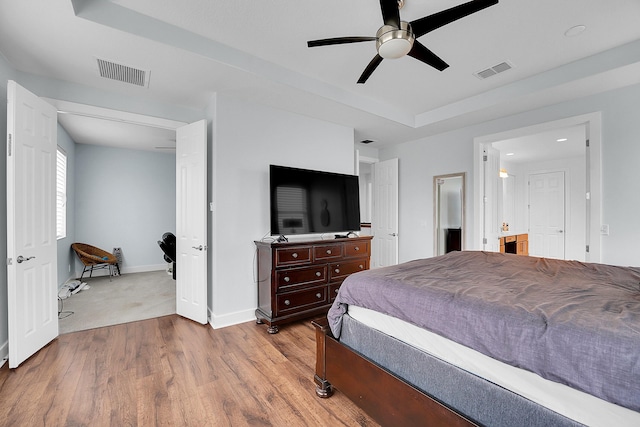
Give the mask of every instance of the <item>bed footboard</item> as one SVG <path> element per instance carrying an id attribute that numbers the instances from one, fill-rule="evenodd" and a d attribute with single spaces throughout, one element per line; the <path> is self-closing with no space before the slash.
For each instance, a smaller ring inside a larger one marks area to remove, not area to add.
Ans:
<path id="1" fill-rule="evenodd" d="M 337 341 L 331 334 L 326 317 L 313 321 L 316 331 L 316 370 L 314 378 L 316 385 L 316 394 L 324 398 L 332 396 L 334 386 L 382 425 L 404 426 L 427 425 L 471 426 L 475 424 L 425 394 Z"/>

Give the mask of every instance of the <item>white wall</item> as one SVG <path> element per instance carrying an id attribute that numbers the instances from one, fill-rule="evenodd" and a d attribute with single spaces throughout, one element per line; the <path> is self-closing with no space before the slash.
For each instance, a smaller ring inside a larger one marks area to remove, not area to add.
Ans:
<path id="1" fill-rule="evenodd" d="M 162 252 L 157 243 L 166 231 L 175 233 L 176 215 L 176 193 L 175 154 L 107 147 L 83 144 L 76 144 L 75 207 L 76 228 L 75 232 L 77 241 L 99 247 L 109 252 L 116 247 L 122 248 L 123 260 L 122 273 L 164 269 L 166 265 Z M 78 264 L 78 274 L 83 270 Z"/>
<path id="2" fill-rule="evenodd" d="M 215 219 L 211 233 L 212 243 L 215 247 L 216 266 L 212 274 L 210 295 L 213 313 L 212 322 L 216 327 L 239 321 L 254 319 L 257 289 L 255 281 L 255 241 L 269 234 L 269 165 L 273 164 L 343 173 L 354 173 L 353 129 L 219 95 L 212 102 L 216 102 L 214 123 L 212 179 Z"/>
<path id="3" fill-rule="evenodd" d="M 640 157 L 640 84 L 496 120 L 380 150 L 381 160 L 398 157 L 400 166 L 400 262 L 433 254 L 432 211 L 432 189 L 430 183 L 434 175 L 458 172 L 467 172 L 467 194 L 466 247 L 470 247 L 473 231 L 474 218 L 473 205 L 473 142 L 474 138 L 566 118 L 602 111 L 602 193 L 603 199 L 602 222 L 610 225 L 610 236 L 601 236 L 601 262 L 622 265 L 640 265 L 640 254 L 635 247 L 640 235 L 640 223 L 637 219 L 637 213 L 640 209 L 640 183 L 637 162 Z"/>

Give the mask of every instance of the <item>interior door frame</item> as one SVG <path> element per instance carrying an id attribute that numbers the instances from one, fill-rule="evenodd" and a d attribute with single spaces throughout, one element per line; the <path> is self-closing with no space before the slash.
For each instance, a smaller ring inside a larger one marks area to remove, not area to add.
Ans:
<path id="1" fill-rule="evenodd" d="M 371 196 L 372 214 L 371 223 L 371 235 L 373 236 L 372 245 L 371 268 L 380 267 L 377 265 L 379 258 L 379 245 L 376 244 L 375 233 L 376 227 L 375 223 L 376 201 L 376 184 L 375 171 L 373 174 L 373 190 Z M 397 221 L 395 230 L 393 234 L 395 245 L 393 257 L 394 259 L 393 263 L 396 264 L 399 262 L 399 206 L 399 184 L 396 193 L 396 202 L 395 204 Z M 354 166 L 355 175 L 359 175 L 359 169 L 360 163 L 365 163 L 374 166 L 382 160 L 373 157 L 361 156 L 360 151 L 356 149 L 355 151 Z M 395 180 L 398 184 L 399 176 L 399 170 Z M 396 160 L 396 169 L 397 167 L 397 158 Z M 391 161 L 395 159 L 387 159 Z"/>
<path id="2" fill-rule="evenodd" d="M 140 114 L 83 104 L 67 101 L 49 98 L 41 98 L 57 107 L 58 113 L 71 114 L 75 114 L 108 120 L 118 122 L 124 122 L 144 126 L 154 127 L 164 129 L 176 130 L 180 127 L 188 125 L 188 122 L 179 121 Z M 210 232 L 208 232 L 206 245 L 210 248 Z M 209 160 L 207 156 L 204 160 L 205 164 L 205 169 L 208 170 L 208 164 Z M 207 265 L 210 258 L 206 257 Z"/>
<path id="3" fill-rule="evenodd" d="M 586 212 L 585 244 L 590 249 L 585 254 L 585 262 L 601 262 L 601 242 L 600 233 L 602 198 L 601 181 L 601 148 L 602 136 L 601 131 L 602 123 L 601 113 L 596 112 L 515 129 L 497 133 L 474 137 L 474 184 L 473 188 L 474 210 L 473 238 L 471 249 L 481 250 L 482 246 L 482 234 L 484 218 L 483 209 L 483 161 L 482 156 L 484 146 L 500 140 L 515 138 L 519 136 L 539 133 L 558 128 L 585 125 L 586 137 L 589 142 L 589 147 L 586 154 L 586 177 L 587 187 L 585 196 L 587 205 Z"/>

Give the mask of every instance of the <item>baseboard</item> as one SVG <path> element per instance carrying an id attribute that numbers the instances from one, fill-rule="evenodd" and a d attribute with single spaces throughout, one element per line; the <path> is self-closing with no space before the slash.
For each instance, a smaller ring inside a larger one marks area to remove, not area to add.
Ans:
<path id="1" fill-rule="evenodd" d="M 254 322 L 256 319 L 255 314 L 255 310 L 252 309 L 223 315 L 219 316 L 212 313 L 211 310 L 208 310 L 209 319 L 209 323 L 213 329 L 217 329 L 235 325 L 253 320 Z"/>
<path id="2" fill-rule="evenodd" d="M 129 267 L 125 267 L 121 268 L 121 273 L 123 274 L 138 273 L 156 271 L 166 270 L 167 266 L 167 262 L 162 264 L 148 265 L 143 266 Z"/>
<path id="3" fill-rule="evenodd" d="M 162 264 L 148 265 L 129 267 L 122 267 L 120 270 L 121 274 L 141 273 L 145 272 L 158 271 L 166 270 L 168 264 L 164 263 Z M 109 270 L 105 268 L 105 269 L 94 270 L 92 277 L 109 276 Z M 83 279 L 88 277 L 90 271 L 86 271 Z"/>
<path id="4" fill-rule="evenodd" d="M 0 367 L 1 367 L 7 362 L 8 358 L 8 341 L 7 339 L 0 347 Z"/>

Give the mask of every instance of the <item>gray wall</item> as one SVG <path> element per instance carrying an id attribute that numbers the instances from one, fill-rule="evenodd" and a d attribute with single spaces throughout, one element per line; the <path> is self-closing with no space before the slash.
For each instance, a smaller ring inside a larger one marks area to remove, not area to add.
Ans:
<path id="1" fill-rule="evenodd" d="M 157 270 L 165 267 L 162 252 L 157 244 L 163 233 L 169 231 L 175 233 L 176 204 L 175 154 L 107 147 L 83 144 L 77 144 L 75 163 L 75 240 L 96 246 L 110 252 L 116 247 L 122 248 L 123 260 L 122 273 Z M 83 269 L 78 262 L 78 276 Z"/>

